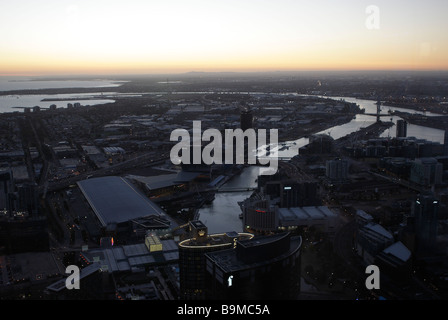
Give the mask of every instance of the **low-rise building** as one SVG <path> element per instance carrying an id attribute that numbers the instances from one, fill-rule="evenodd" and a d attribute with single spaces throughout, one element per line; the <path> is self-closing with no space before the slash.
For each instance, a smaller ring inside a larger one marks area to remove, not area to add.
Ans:
<path id="1" fill-rule="evenodd" d="M 373 222 L 369 222 L 358 230 L 357 235 L 356 244 L 356 248 L 358 255 L 360 255 L 366 264 L 374 264 L 376 256 L 382 251 L 386 248 L 394 243 L 394 239 L 392 234 L 379 224 Z"/>

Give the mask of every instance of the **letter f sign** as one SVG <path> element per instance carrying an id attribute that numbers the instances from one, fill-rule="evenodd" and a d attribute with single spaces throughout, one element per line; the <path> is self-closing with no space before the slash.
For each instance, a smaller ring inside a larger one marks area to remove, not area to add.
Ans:
<path id="1" fill-rule="evenodd" d="M 80 272 L 79 268 L 75 265 L 68 265 L 65 272 L 70 274 L 67 278 L 65 282 L 66 288 L 70 290 L 73 289 L 80 289 L 80 284 L 79 286 L 80 280 Z"/>
<path id="2" fill-rule="evenodd" d="M 227 283 L 228 281 L 228 287 L 231 287 L 233 283 L 232 284 L 233 280 L 233 275 L 230 275 L 228 278 Z"/>

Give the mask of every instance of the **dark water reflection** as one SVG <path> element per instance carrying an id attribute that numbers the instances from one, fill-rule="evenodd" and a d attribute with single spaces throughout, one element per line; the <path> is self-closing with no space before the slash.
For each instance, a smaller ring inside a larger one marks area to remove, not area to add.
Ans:
<path id="1" fill-rule="evenodd" d="M 242 220 L 238 217 L 241 212 L 238 202 L 244 200 L 251 195 L 252 191 L 245 191 L 241 192 L 217 192 L 215 199 L 210 205 L 204 205 L 199 212 L 199 218 L 208 228 L 208 233 L 218 233 L 232 231 L 240 232 L 243 230 L 242 225 Z M 237 188 L 246 188 L 255 187 L 257 184 L 256 180 L 262 168 L 254 166 L 245 168 L 241 174 L 235 177 L 224 185 L 224 187 Z"/>

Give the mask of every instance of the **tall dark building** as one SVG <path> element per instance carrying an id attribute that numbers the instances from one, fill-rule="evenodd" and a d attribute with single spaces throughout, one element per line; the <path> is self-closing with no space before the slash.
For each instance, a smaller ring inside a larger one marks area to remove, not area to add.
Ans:
<path id="1" fill-rule="evenodd" d="M 253 115 L 251 110 L 249 109 L 245 109 L 241 111 L 240 118 L 240 125 L 242 130 L 244 131 L 248 129 L 253 127 Z"/>
<path id="2" fill-rule="evenodd" d="M 427 251 L 433 249 L 436 243 L 437 231 L 439 201 L 431 194 L 420 194 L 417 198 L 412 207 L 413 215 L 415 219 L 416 243 L 417 248 L 417 252 L 422 253 Z"/>
<path id="3" fill-rule="evenodd" d="M 377 108 L 377 112 L 376 115 L 377 120 L 376 121 L 378 122 L 382 121 L 380 120 L 381 108 L 381 102 L 379 99 L 376 104 Z"/>
<path id="4" fill-rule="evenodd" d="M 317 186 L 316 182 L 312 181 L 306 181 L 300 182 L 293 180 L 286 179 L 284 180 L 267 182 L 265 185 L 265 194 L 270 196 L 273 199 L 279 198 L 279 207 L 294 207 L 313 206 L 320 205 L 321 202 L 317 194 Z"/>
<path id="5" fill-rule="evenodd" d="M 201 300 L 209 298 L 209 287 L 206 281 L 206 275 L 205 254 L 211 252 L 232 248 L 236 245 L 236 241 L 246 239 L 250 239 L 254 235 L 247 233 L 230 232 L 221 234 L 208 234 L 207 227 L 200 221 L 190 221 L 190 228 L 191 238 L 180 242 L 179 245 L 179 266 L 180 288 L 180 298 L 186 300 Z"/>
<path id="6" fill-rule="evenodd" d="M 302 240 L 300 236 L 292 237 L 289 232 L 273 235 L 256 237 L 252 239 L 237 241 L 235 248 L 206 253 L 206 266 L 207 276 L 209 280 L 211 293 L 209 298 L 213 299 L 252 300 L 294 300 L 298 298 L 300 293 L 301 267 L 301 248 Z"/>
<path id="7" fill-rule="evenodd" d="M 396 137 L 406 137 L 407 135 L 407 122 L 404 120 L 401 119 L 397 121 L 396 128 Z"/>
<path id="8" fill-rule="evenodd" d="M 0 220 L 0 251 L 3 251 L 7 254 L 26 252 L 49 251 L 49 242 L 48 225 L 46 217 L 42 216 L 35 216 L 33 217 L 14 218 L 2 217 Z"/>
<path id="9" fill-rule="evenodd" d="M 308 144 L 304 146 L 299 148 L 299 154 L 331 154 L 333 151 L 334 144 L 334 140 L 331 136 L 324 134 L 314 134 L 310 136 Z"/>
<path id="10" fill-rule="evenodd" d="M 347 159 L 342 159 L 339 158 L 335 159 L 326 161 L 326 177 L 331 181 L 334 183 L 341 182 L 343 182 L 347 180 L 349 171 L 349 163 Z"/>
<path id="11" fill-rule="evenodd" d="M 11 168 L 8 166 L 2 166 L 0 169 L 0 210 L 4 210 L 9 211 L 13 210 L 11 203 L 11 195 L 13 194 L 14 190 L 14 185 L 13 174 Z"/>
<path id="12" fill-rule="evenodd" d="M 17 203 L 17 211 L 27 212 L 30 215 L 37 215 L 39 212 L 39 207 L 38 188 L 36 183 L 26 183 L 18 186 L 17 189 L 18 196 Z"/>
<path id="13" fill-rule="evenodd" d="M 249 198 L 240 204 L 243 212 L 243 224 L 244 230 L 254 233 L 259 234 L 263 234 L 270 233 L 278 228 L 278 215 L 275 204 L 268 199 L 257 199 L 253 200 Z"/>

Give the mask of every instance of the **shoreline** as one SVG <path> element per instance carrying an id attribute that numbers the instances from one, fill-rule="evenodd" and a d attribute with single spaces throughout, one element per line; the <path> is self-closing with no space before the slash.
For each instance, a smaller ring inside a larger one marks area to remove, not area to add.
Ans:
<path id="1" fill-rule="evenodd" d="M 429 112 L 442 116 L 447 116 L 448 114 L 448 104 L 442 105 L 440 103 L 436 103 L 436 104 L 430 102 L 426 103 L 425 102 L 423 107 L 420 102 L 415 105 L 412 105 L 408 103 L 391 102 L 385 101 L 383 105 L 385 107 L 389 107 L 406 109 L 421 112 Z"/>
<path id="2" fill-rule="evenodd" d="M 87 93 L 106 92 L 110 92 L 115 91 L 123 85 L 118 86 L 94 87 L 81 87 L 59 88 L 37 89 L 28 89 L 16 90 L 0 91 L 0 96 L 8 96 L 13 95 L 11 96 L 30 95 L 43 95 L 50 94 L 48 95 L 64 94 Z"/>

